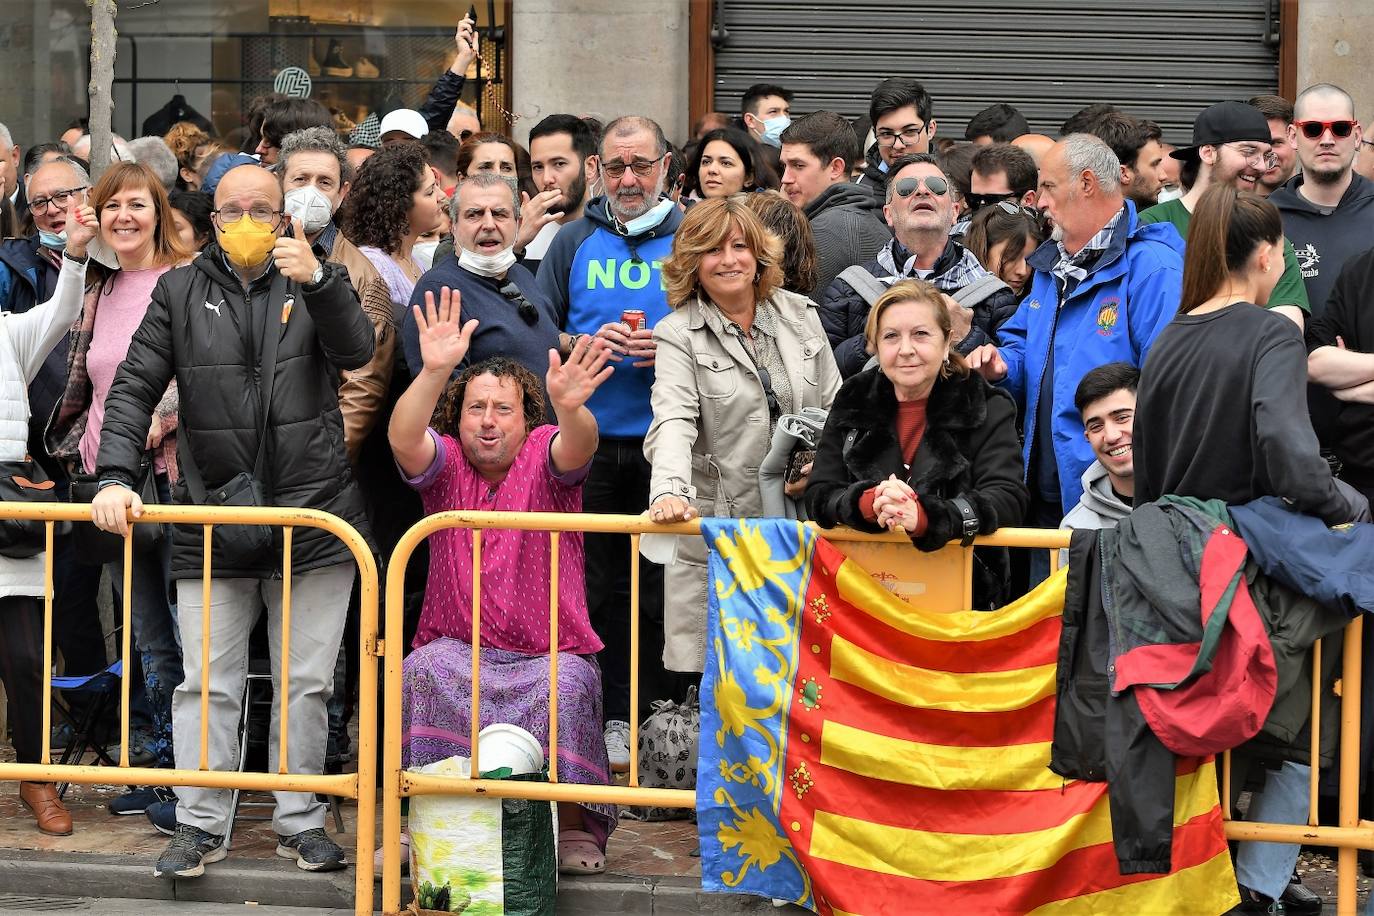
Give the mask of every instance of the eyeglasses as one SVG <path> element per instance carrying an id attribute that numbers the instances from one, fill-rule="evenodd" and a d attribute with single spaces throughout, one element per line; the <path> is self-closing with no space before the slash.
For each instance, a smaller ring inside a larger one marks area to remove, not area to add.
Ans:
<path id="1" fill-rule="evenodd" d="M 535 326 L 538 321 L 538 311 L 535 305 L 530 302 L 513 282 L 509 282 L 499 288 L 499 292 L 506 300 L 516 303 L 518 316 L 529 326 Z"/>
<path id="2" fill-rule="evenodd" d="M 924 177 L 908 177 L 898 180 L 893 186 L 893 191 L 898 197 L 907 198 L 917 191 L 923 184 L 926 190 L 934 196 L 944 196 L 949 190 L 949 182 L 943 178 L 938 176 L 928 176 Z"/>
<path id="3" fill-rule="evenodd" d="M 903 146 L 910 146 L 916 143 L 927 129 L 927 125 L 907 127 L 898 132 L 883 129 L 874 132 L 879 145 L 885 147 L 892 147 L 900 137 Z"/>
<path id="4" fill-rule="evenodd" d="M 1320 139 L 1328 129 L 1334 137 L 1343 140 L 1351 135 L 1357 123 L 1356 121 L 1347 119 L 1329 121 L 1313 120 L 1298 121 L 1293 123 L 1306 138 L 1314 140 Z"/>
<path id="5" fill-rule="evenodd" d="M 669 155 L 666 153 L 652 160 L 637 158 L 628 164 L 618 160 L 601 163 L 601 169 L 605 176 L 614 179 L 622 178 L 628 167 L 637 177 L 646 177 L 650 175 L 656 165 Z"/>
<path id="6" fill-rule="evenodd" d="M 52 205 L 56 205 L 57 209 L 62 210 L 67 207 L 73 194 L 88 190 L 88 185 L 80 187 L 60 190 L 48 197 L 35 198 L 28 202 L 30 212 L 34 214 L 44 213 Z"/>
<path id="7" fill-rule="evenodd" d="M 976 211 L 994 204 L 1007 202 L 1019 197 L 1018 193 L 1014 191 L 1000 194 L 984 193 L 970 193 L 963 195 L 970 211 Z"/>
<path id="8" fill-rule="evenodd" d="M 761 383 L 763 387 L 771 422 L 776 423 L 782 413 L 781 405 L 772 386 L 770 372 L 760 364 L 757 369 Z"/>
<path id="9" fill-rule="evenodd" d="M 1262 152 L 1253 148 L 1247 148 L 1235 149 L 1235 145 L 1228 143 L 1221 146 L 1230 147 L 1243 156 L 1246 163 L 1268 170 L 1277 166 L 1279 161 L 1277 156 L 1272 152 Z"/>
<path id="10" fill-rule="evenodd" d="M 284 212 L 280 210 L 276 210 L 266 204 L 255 204 L 246 211 L 241 206 L 234 204 L 229 204 L 212 211 L 212 215 L 217 216 L 221 224 L 230 224 L 238 222 L 246 213 L 253 222 L 264 224 L 276 225 Z"/>

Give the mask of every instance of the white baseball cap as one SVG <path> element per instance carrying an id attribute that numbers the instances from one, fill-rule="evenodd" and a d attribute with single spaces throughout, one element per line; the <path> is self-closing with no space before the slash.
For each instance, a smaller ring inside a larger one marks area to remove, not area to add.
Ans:
<path id="1" fill-rule="evenodd" d="M 421 139 L 429 130 L 426 120 L 419 112 L 411 109 L 398 109 L 390 112 L 382 119 L 379 129 L 379 137 L 385 137 L 389 132 L 398 131 L 406 133 L 417 139 Z"/>

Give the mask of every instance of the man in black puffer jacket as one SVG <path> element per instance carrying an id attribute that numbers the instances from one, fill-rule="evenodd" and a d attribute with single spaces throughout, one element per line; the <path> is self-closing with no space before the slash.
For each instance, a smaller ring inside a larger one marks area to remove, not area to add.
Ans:
<path id="1" fill-rule="evenodd" d="M 317 261 L 298 221 L 284 223 L 282 190 L 272 173 L 257 166 L 240 166 L 228 171 L 216 189 L 216 240 L 190 265 L 162 275 L 107 398 L 97 466 L 102 487 L 93 504 L 93 520 L 104 530 L 122 532 L 143 507 L 131 488 L 144 450 L 152 411 L 173 378 L 180 394 L 178 445 L 182 480 L 174 487 L 174 501 L 183 505 L 226 502 L 315 509 L 330 512 L 366 533 L 362 496 L 350 472 L 337 396 L 339 371 L 363 367 L 374 353 L 374 334 L 342 266 Z M 293 618 L 289 688 L 289 770 L 294 773 L 322 773 L 327 735 L 326 709 L 355 570 L 346 545 L 322 530 L 294 528 L 291 556 Z M 237 526 L 224 526 L 213 533 L 212 648 L 209 670 L 209 768 L 220 771 L 237 770 L 237 732 L 252 628 L 265 603 L 276 688 L 282 632 L 281 531 L 266 549 L 252 549 L 236 536 Z M 171 577 L 177 580 L 178 617 L 186 677 L 173 696 L 174 750 L 178 769 L 199 766 L 202 620 L 202 527 L 174 526 Z M 231 815 L 229 791 L 179 788 L 176 835 L 155 866 L 157 877 L 194 877 L 226 854 L 223 839 Z M 324 833 L 325 806 L 311 793 L 278 793 L 274 822 L 280 853 L 310 872 L 343 868 L 343 851 Z M 273 703 L 269 771 L 276 771 L 280 705 Z M 247 489 L 244 475 L 251 476 L 258 498 L 222 501 L 222 492 Z"/>
<path id="2" fill-rule="evenodd" d="M 965 354 L 986 343 L 997 342 L 996 331 L 1017 309 L 1016 295 L 1003 283 L 997 282 L 969 251 L 949 236 L 955 216 L 949 179 L 932 154 L 916 154 L 898 159 L 891 168 L 884 211 L 895 238 L 878 253 L 876 259 L 856 268 L 872 278 L 851 275 L 849 268 L 840 272 L 818 300 L 821 318 L 842 376 L 847 378 L 861 372 L 869 358 L 864 335 L 871 302 L 877 299 L 878 290 L 902 279 L 922 278 L 950 297 L 977 283 L 982 291 L 970 307 L 949 306 L 958 353 Z"/>

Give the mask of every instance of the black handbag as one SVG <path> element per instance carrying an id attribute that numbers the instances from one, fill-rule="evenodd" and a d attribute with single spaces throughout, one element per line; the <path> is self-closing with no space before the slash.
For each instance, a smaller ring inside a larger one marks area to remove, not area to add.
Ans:
<path id="1" fill-rule="evenodd" d="M 273 320 L 272 304 L 285 290 L 285 278 L 278 273 L 270 290 L 264 331 L 262 359 L 259 440 L 253 473 L 239 472 L 223 485 L 208 490 L 193 454 L 190 440 L 184 429 L 179 431 L 178 454 L 183 479 L 194 503 L 198 505 L 238 507 L 265 507 L 269 505 L 270 487 L 266 478 L 266 457 L 267 431 L 281 329 Z M 273 530 L 270 525 L 218 525 L 213 537 L 222 563 L 235 568 L 253 567 L 266 562 L 273 546 Z"/>
<path id="2" fill-rule="evenodd" d="M 0 500 L 7 502 L 56 502 L 56 485 L 48 476 L 40 464 L 29 457 L 19 461 L 0 462 Z M 46 545 L 45 522 L 38 520 L 14 519 L 1 519 L 0 524 L 0 556 L 16 559 L 31 558 L 43 552 Z M 60 522 L 55 525 L 55 534 L 64 534 L 70 529 L 70 522 Z"/>
<path id="3" fill-rule="evenodd" d="M 78 564 L 100 566 L 122 559 L 124 539 L 116 534 L 100 530 L 93 522 L 81 522 L 74 525 L 72 533 L 73 552 Z M 153 454 L 150 450 L 143 455 L 135 482 L 134 489 L 145 506 L 160 503 L 153 458 Z M 166 534 L 164 524 L 141 523 L 133 525 L 134 552 L 143 553 L 157 549 Z M 91 503 L 101 488 L 98 475 L 81 474 L 73 476 L 70 487 L 70 498 L 73 503 Z"/>

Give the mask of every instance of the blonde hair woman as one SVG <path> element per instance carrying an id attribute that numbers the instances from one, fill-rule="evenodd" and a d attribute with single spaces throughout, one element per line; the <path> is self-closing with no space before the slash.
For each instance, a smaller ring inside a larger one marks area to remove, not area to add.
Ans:
<path id="1" fill-rule="evenodd" d="M 1012 398 L 969 371 L 962 357 L 950 347 L 951 320 L 939 290 L 924 281 L 907 280 L 895 284 L 872 305 L 864 331 L 868 350 L 879 364 L 847 379 L 835 399 L 820 441 L 805 497 L 808 516 L 824 527 L 847 526 L 867 531 L 903 530 L 920 550 L 934 551 L 956 538 L 968 538 L 1021 522 L 1028 501 Z M 975 551 L 974 609 L 988 610 L 1005 601 L 1009 572 L 1005 549 Z"/>
<path id="2" fill-rule="evenodd" d="M 839 387 L 839 374 L 813 302 L 781 288 L 783 247 L 740 196 L 702 201 L 688 212 L 676 233 L 673 252 L 661 269 L 672 313 L 655 325 L 656 373 L 652 394 L 653 420 L 644 443 L 645 454 L 652 466 L 650 519 L 667 524 L 699 516 L 748 517 L 762 514 L 759 472 L 779 416 L 809 408 L 828 408 Z M 706 590 L 705 547 L 700 538 L 681 538 L 675 562 L 665 570 L 665 665 L 669 670 L 700 672 L 704 659 Z M 798 496 L 804 487 L 804 479 L 794 485 Z"/>

